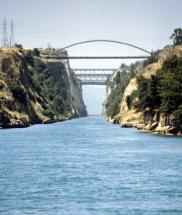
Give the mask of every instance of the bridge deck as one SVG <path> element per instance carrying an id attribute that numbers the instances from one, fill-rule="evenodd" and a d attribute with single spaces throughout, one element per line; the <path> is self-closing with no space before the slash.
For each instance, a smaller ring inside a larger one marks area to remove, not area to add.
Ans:
<path id="1" fill-rule="evenodd" d="M 113 74 L 102 74 L 96 73 L 98 74 L 93 74 L 89 73 L 91 74 L 85 73 L 83 74 L 76 74 L 77 77 L 108 77 L 112 75 Z"/>
<path id="2" fill-rule="evenodd" d="M 151 56 L 65 56 L 54 55 L 50 56 L 45 57 L 47 58 L 61 59 L 65 60 L 63 59 L 146 59 L 150 57 Z"/>
<path id="3" fill-rule="evenodd" d="M 96 69 L 98 68 L 91 68 L 85 69 L 87 68 L 80 68 L 82 69 L 78 68 L 76 69 L 72 68 L 72 69 L 74 72 L 81 71 L 92 71 L 90 72 L 95 71 L 99 71 L 97 72 L 102 71 L 111 71 L 112 72 L 118 70 L 118 68 L 114 68 L 108 69 L 110 68 L 106 69 L 108 68 L 102 68 L 104 69 L 100 68 Z"/>
<path id="4" fill-rule="evenodd" d="M 88 81 L 84 82 L 84 81 L 80 83 L 83 85 L 101 85 L 106 86 L 107 84 L 107 82 L 98 82 L 94 81 L 96 82 L 92 81 Z"/>

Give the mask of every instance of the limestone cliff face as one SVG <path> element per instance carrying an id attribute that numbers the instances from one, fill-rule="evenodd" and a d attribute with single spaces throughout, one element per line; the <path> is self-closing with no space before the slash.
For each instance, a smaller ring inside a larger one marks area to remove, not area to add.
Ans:
<path id="1" fill-rule="evenodd" d="M 52 81 L 53 85 L 52 87 L 53 89 L 55 84 L 57 84 L 58 85 L 63 97 L 67 97 L 66 98 L 69 103 L 69 117 L 73 118 L 75 117 L 79 117 L 86 116 L 87 114 L 86 107 L 83 101 L 82 93 L 82 89 L 80 81 L 77 79 L 75 74 L 71 69 L 67 60 L 61 62 L 57 60 L 47 60 L 46 63 L 51 74 L 53 78 Z M 60 77 L 60 82 L 59 80 Z"/>
<path id="2" fill-rule="evenodd" d="M 38 56 L 31 50 L 27 51 L 14 49 L 0 49 L 0 127 L 4 128 L 13 127 L 24 127 L 33 124 L 50 122 L 83 116 L 86 116 L 86 109 L 82 99 L 82 94 L 80 85 L 74 74 L 70 70 L 67 62 L 62 62 L 55 60 L 44 60 Z"/>
<path id="3" fill-rule="evenodd" d="M 173 116 L 169 115 L 168 116 L 161 114 L 159 110 L 150 110 L 146 109 L 145 111 L 139 111 L 133 107 L 129 107 L 128 102 L 128 98 L 131 98 L 134 93 L 138 90 L 138 86 L 137 79 L 140 74 L 146 79 L 151 79 L 151 76 L 155 76 L 157 71 L 162 68 L 163 62 L 171 56 L 175 55 L 182 58 L 182 46 L 176 46 L 174 47 L 167 47 L 161 51 L 156 62 L 148 64 L 146 67 L 143 61 L 139 63 L 136 69 L 136 74 L 132 79 L 131 77 L 129 81 L 125 88 L 124 92 L 121 96 L 119 107 L 119 112 L 114 116 L 108 119 L 112 122 L 121 124 L 122 127 L 138 127 L 136 128 L 152 131 L 157 133 L 168 134 L 181 134 L 181 125 L 174 122 Z M 139 101 L 136 96 L 133 102 Z"/>

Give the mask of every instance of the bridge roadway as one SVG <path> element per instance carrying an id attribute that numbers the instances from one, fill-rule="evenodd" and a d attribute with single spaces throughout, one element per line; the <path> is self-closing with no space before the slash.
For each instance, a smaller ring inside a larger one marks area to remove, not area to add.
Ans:
<path id="1" fill-rule="evenodd" d="M 91 69 L 92 68 L 87 69 L 83 68 L 84 69 L 72 69 L 76 75 L 79 80 L 80 80 L 82 85 L 106 85 L 108 80 L 116 69 L 95 69 L 97 68 Z"/>
<path id="2" fill-rule="evenodd" d="M 95 80 L 96 81 L 92 80 L 85 80 L 83 81 L 79 80 L 81 81 L 81 85 L 100 85 L 107 86 L 107 80 L 103 81 Z"/>
<path id="3" fill-rule="evenodd" d="M 49 56 L 45 56 L 45 58 L 49 59 L 51 58 L 58 59 L 63 59 L 61 60 L 68 59 L 146 59 L 150 57 L 148 56 L 67 56 L 63 55 L 65 56 L 57 55 L 53 55 Z"/>
<path id="4" fill-rule="evenodd" d="M 88 71 L 89 72 L 93 72 L 98 71 L 101 72 L 99 71 L 108 72 L 108 71 L 112 72 L 118 69 L 119 68 L 115 69 L 117 68 L 87 68 L 89 69 L 85 68 L 80 68 L 82 69 L 78 68 L 76 69 L 71 69 L 75 71 L 73 72 L 80 72 L 78 71 L 84 72 Z"/>
<path id="5" fill-rule="evenodd" d="M 108 77 L 112 75 L 113 74 L 76 74 L 76 76 L 82 78 L 80 77 L 87 78 L 95 78 L 93 77 L 97 78 Z"/>
<path id="6" fill-rule="evenodd" d="M 81 81 L 82 85 L 91 84 L 95 84 L 93 85 L 99 84 L 99 85 L 103 84 L 101 85 L 106 85 L 107 80 L 111 77 L 111 74 L 104 75 L 100 74 L 86 75 L 82 75 L 78 74 L 80 75 L 76 75 L 79 80 Z"/>
<path id="7" fill-rule="evenodd" d="M 96 75 L 100 76 L 105 75 L 110 75 L 115 71 L 118 69 L 97 69 L 93 68 L 95 69 L 72 69 L 76 75 L 80 76 L 84 75 L 82 76 L 87 75 L 91 75 L 95 76 L 93 75 L 98 76 Z"/>

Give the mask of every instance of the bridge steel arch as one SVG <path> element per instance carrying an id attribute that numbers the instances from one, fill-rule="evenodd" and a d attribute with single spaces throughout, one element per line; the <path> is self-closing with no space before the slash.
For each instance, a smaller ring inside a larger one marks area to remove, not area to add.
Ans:
<path id="1" fill-rule="evenodd" d="M 129 46 L 142 51 L 150 55 L 151 55 L 151 52 L 138 46 L 128 43 L 120 41 L 114 40 L 106 40 L 98 39 L 96 40 L 90 40 L 74 43 L 72 44 L 64 47 L 60 49 L 55 51 L 52 53 L 48 55 L 48 57 L 52 55 L 60 52 L 72 47 L 83 44 L 89 43 L 104 42 L 111 43 L 115 43 L 117 44 Z"/>

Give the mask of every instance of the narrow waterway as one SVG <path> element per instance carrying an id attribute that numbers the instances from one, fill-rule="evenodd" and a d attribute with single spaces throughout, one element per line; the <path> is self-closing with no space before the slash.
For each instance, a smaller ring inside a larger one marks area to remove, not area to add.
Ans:
<path id="1" fill-rule="evenodd" d="M 0 214 L 7 215 L 21 214 L 50 215 L 94 215 L 121 214 L 125 215 L 140 214 L 152 215 L 169 214 L 171 215 L 182 214 L 182 138 L 156 136 L 149 133 L 144 133 L 140 132 L 135 129 L 123 129 L 116 125 L 111 125 L 103 119 L 98 117 L 88 117 L 64 122 L 46 125 L 36 125 L 28 128 L 0 130 Z"/>

